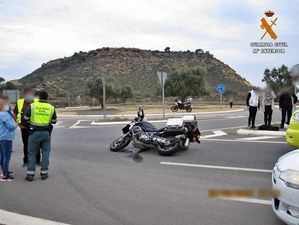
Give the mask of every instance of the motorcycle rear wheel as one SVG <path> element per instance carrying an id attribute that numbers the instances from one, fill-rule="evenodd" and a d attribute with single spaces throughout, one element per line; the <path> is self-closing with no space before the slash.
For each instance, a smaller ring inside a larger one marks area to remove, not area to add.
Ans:
<path id="1" fill-rule="evenodd" d="M 189 105 L 186 109 L 187 112 L 192 112 L 192 107 L 190 106 Z"/>
<path id="2" fill-rule="evenodd" d="M 178 107 L 176 106 L 172 106 L 171 109 L 172 112 L 177 112 L 178 111 Z"/>
<path id="3" fill-rule="evenodd" d="M 157 152 L 162 156 L 170 156 L 176 153 L 180 145 L 179 146 L 179 142 L 176 142 L 168 146 L 157 145 L 156 148 Z"/>
<path id="4" fill-rule="evenodd" d="M 114 152 L 117 152 L 123 149 L 128 146 L 131 141 L 131 138 L 127 136 L 128 137 L 121 137 L 112 142 L 110 146 L 110 150 Z"/>

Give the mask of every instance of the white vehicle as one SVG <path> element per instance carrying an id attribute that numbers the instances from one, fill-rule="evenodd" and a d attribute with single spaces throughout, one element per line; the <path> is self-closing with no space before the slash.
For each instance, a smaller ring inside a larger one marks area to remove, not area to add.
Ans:
<path id="1" fill-rule="evenodd" d="M 272 202 L 272 207 L 276 215 L 282 220 L 289 225 L 299 225 L 299 150 L 295 150 L 284 155 L 280 157 L 273 170 L 272 179 L 273 189 L 279 191 L 279 197 L 273 197 Z"/>

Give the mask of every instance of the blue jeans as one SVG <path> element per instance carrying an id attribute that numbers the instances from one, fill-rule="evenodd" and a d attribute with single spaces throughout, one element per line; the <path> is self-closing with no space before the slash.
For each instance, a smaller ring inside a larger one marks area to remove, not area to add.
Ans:
<path id="1" fill-rule="evenodd" d="M 9 174 L 9 166 L 12 150 L 12 140 L 0 140 L 0 164 L 2 169 L 3 175 L 4 176 L 8 176 Z"/>
<path id="2" fill-rule="evenodd" d="M 29 135 L 28 146 L 28 161 L 27 174 L 29 175 L 33 175 L 35 174 L 36 162 L 36 155 L 40 147 L 41 149 L 42 156 L 41 165 L 41 174 L 48 174 L 49 160 L 51 148 L 51 137 L 49 131 L 45 130 L 38 130 L 33 132 L 33 133 Z"/>

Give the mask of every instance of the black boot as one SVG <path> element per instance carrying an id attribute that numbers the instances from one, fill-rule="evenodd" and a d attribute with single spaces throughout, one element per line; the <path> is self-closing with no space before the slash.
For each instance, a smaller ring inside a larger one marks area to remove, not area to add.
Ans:
<path id="1" fill-rule="evenodd" d="M 34 175 L 31 175 L 27 174 L 25 178 L 26 181 L 32 182 L 34 179 Z"/>
<path id="2" fill-rule="evenodd" d="M 41 180 L 45 180 L 48 179 L 49 175 L 48 177 L 48 174 L 41 174 Z"/>

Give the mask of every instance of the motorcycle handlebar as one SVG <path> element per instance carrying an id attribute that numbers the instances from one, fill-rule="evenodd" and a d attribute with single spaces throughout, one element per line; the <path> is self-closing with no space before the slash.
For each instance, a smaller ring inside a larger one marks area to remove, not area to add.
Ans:
<path id="1" fill-rule="evenodd" d="M 140 117 L 141 121 L 144 117 L 144 110 L 143 109 L 139 109 L 138 113 L 137 114 L 139 119 Z"/>

